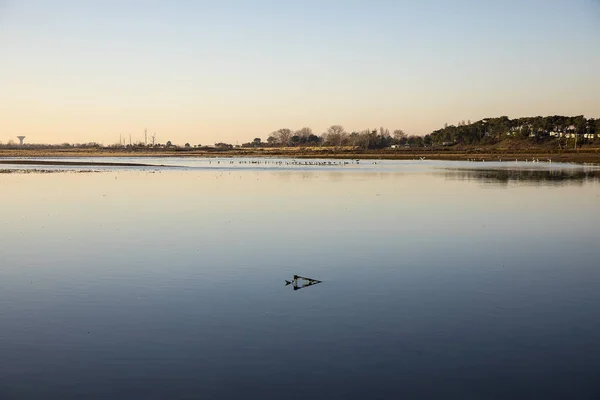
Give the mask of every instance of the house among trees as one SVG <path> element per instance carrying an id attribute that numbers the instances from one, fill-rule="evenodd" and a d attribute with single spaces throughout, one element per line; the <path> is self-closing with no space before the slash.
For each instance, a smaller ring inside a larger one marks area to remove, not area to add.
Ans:
<path id="1" fill-rule="evenodd" d="M 582 115 L 573 117 L 564 116 L 530 117 L 511 119 L 507 117 L 487 118 L 468 124 L 461 123 L 457 126 L 447 126 L 431 133 L 430 136 L 433 143 L 441 144 L 452 141 L 463 144 L 494 143 L 502 140 L 505 136 L 534 139 L 538 140 L 568 138 L 593 139 L 597 139 L 600 131 L 600 119 L 587 119 Z"/>

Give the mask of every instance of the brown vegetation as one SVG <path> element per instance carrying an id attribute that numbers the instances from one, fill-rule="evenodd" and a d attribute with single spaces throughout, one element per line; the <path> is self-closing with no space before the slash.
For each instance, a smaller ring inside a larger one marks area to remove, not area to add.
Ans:
<path id="1" fill-rule="evenodd" d="M 82 157 L 245 157 L 333 158 L 392 159 L 405 160 L 423 157 L 427 159 L 446 160 L 480 160 L 492 161 L 496 160 L 508 161 L 532 159 L 546 160 L 550 159 L 557 162 L 600 163 L 600 146 L 588 145 L 577 149 L 557 150 L 553 145 L 533 145 L 514 139 L 491 145 L 484 146 L 478 145 L 459 145 L 448 147 L 428 147 L 375 150 L 366 150 L 353 146 L 291 147 L 275 147 L 220 149 L 191 149 L 182 151 L 178 148 L 166 149 L 97 148 L 39 149 L 14 148 L 10 149 L 0 149 L 0 157 L 48 157 L 59 158 Z"/>

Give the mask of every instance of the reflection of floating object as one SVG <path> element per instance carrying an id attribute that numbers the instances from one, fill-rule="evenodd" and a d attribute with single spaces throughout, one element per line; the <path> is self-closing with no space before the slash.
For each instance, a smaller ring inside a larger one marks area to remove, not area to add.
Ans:
<path id="1" fill-rule="evenodd" d="M 293 275 L 293 277 L 292 281 L 285 280 L 285 286 L 292 285 L 293 285 L 294 290 L 296 290 L 308 287 L 323 282 L 318 280 L 297 275 Z M 300 287 L 298 284 L 299 281 L 302 281 L 302 285 Z"/>

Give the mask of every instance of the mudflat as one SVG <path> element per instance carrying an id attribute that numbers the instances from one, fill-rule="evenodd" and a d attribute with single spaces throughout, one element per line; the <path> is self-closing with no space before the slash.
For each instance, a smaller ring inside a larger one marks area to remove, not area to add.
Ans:
<path id="1" fill-rule="evenodd" d="M 0 159 L 0 164 L 19 165 L 41 165 L 74 166 L 130 166 L 134 167 L 143 166 L 157 166 L 155 165 L 141 163 L 121 162 L 105 162 L 75 161 L 42 160 L 30 160 L 26 159 L 12 160 L 4 160 Z"/>

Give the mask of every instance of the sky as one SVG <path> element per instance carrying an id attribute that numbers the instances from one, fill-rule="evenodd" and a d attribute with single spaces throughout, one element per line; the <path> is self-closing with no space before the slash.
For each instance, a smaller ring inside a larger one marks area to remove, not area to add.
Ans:
<path id="1" fill-rule="evenodd" d="M 16 135 L 26 135 L 28 143 L 118 143 L 120 135 L 138 142 L 144 138 L 144 128 L 160 142 L 211 144 L 221 141 L 240 144 L 282 128 L 299 129 L 307 125 L 319 134 L 332 124 L 341 124 L 349 131 L 386 127 L 421 136 L 448 124 L 497 116 L 580 115 L 600 118 L 600 0 L 416 0 L 412 1 L 356 0 L 246 0 L 163 0 L 0 0 L 0 141 L 16 140 Z"/>

